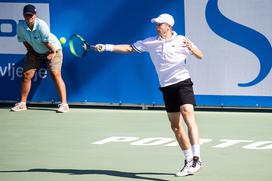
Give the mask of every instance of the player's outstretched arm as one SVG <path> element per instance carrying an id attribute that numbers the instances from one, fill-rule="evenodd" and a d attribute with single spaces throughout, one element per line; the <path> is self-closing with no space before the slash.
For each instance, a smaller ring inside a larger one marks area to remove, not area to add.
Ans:
<path id="1" fill-rule="evenodd" d="M 95 45 L 95 47 L 96 51 L 101 52 L 108 51 L 112 52 L 125 53 L 129 53 L 134 52 L 134 50 L 131 45 L 125 44 L 118 45 L 106 44 L 99 44 Z"/>

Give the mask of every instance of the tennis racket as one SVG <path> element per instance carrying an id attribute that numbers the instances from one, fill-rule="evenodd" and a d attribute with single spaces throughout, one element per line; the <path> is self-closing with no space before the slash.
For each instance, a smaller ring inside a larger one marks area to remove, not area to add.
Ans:
<path id="1" fill-rule="evenodd" d="M 70 36 L 69 40 L 69 44 L 70 52 L 75 56 L 79 58 L 80 58 L 84 57 L 87 52 L 87 51 L 92 50 L 96 50 L 94 45 L 90 45 L 87 41 L 84 40 L 84 38 L 77 34 L 74 34 Z"/>

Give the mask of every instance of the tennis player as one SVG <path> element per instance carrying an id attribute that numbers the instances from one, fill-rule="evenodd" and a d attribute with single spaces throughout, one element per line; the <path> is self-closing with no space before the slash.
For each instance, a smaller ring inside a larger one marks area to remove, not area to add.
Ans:
<path id="1" fill-rule="evenodd" d="M 200 156 L 200 150 L 198 126 L 195 119 L 194 111 L 195 101 L 193 88 L 193 84 L 190 78 L 189 72 L 186 68 L 186 57 L 191 54 L 195 56 L 196 58 L 201 59 L 203 56 L 202 52 L 185 36 L 179 35 L 173 30 L 174 22 L 174 18 L 168 14 L 162 14 L 156 18 L 151 19 L 151 23 L 155 23 L 157 32 L 157 36 L 147 38 L 147 39 L 138 41 L 130 45 L 125 44 L 121 45 L 105 44 L 98 44 L 95 46 L 97 51 L 101 52 L 105 51 L 125 53 L 136 52 L 148 52 L 150 55 L 158 76 L 160 84 L 160 89 L 162 93 L 171 127 L 182 150 L 185 160 L 185 164 L 175 176 L 185 176 L 194 174 L 200 170 L 202 163 Z M 188 135 L 183 127 L 182 123 L 183 119 L 188 128 Z"/>
<path id="2" fill-rule="evenodd" d="M 31 88 L 31 81 L 34 76 L 36 71 L 42 63 L 46 63 L 56 87 L 56 88 L 61 100 L 57 112 L 64 113 L 69 111 L 69 107 L 66 100 L 66 87 L 61 75 L 61 69 L 63 56 L 62 51 L 61 45 L 56 36 L 51 33 L 47 24 L 41 19 L 37 18 L 36 11 L 36 7 L 30 4 L 24 6 L 23 10 L 24 20 L 26 21 L 19 22 L 17 29 L 17 37 L 19 42 L 23 42 L 24 46 L 26 47 L 27 51 L 23 72 L 23 76 L 21 90 L 21 101 L 15 104 L 15 106 L 11 108 L 11 111 L 17 112 L 27 110 L 26 102 L 29 92 Z"/>

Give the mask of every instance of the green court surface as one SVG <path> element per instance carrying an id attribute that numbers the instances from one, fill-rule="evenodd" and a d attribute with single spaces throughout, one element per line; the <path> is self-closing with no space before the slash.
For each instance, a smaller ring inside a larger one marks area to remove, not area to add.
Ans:
<path id="1" fill-rule="evenodd" d="M 174 181 L 180 180 L 207 181 L 272 181 L 271 167 L 272 159 L 272 113 L 225 112 L 195 112 L 200 129 L 202 145 L 201 152 L 204 167 L 197 175 L 185 177 L 175 177 L 174 173 L 183 165 L 183 156 L 175 141 L 164 111 L 106 109 L 71 109 L 71 113 L 57 114 L 53 108 L 32 107 L 28 111 L 16 113 L 10 112 L 8 108 L 0 108 L 0 181 L 53 181 L 57 180 L 74 181 L 123 181 L 127 180 Z"/>

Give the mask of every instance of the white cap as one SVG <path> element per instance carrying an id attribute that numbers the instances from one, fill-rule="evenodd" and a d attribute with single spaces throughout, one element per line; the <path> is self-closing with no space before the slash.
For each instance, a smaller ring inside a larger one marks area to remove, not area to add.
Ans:
<path id="1" fill-rule="evenodd" d="M 154 23 L 166 23 L 173 27 L 173 26 L 175 22 L 173 17 L 169 14 L 162 14 L 160 15 L 156 18 L 151 19 L 151 22 Z"/>

